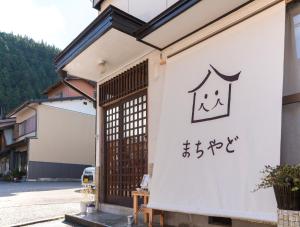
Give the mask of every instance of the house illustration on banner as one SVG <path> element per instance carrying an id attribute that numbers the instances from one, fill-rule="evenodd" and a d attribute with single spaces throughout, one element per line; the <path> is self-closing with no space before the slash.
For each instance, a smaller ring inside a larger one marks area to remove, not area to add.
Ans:
<path id="1" fill-rule="evenodd" d="M 214 66 L 210 65 L 211 69 L 209 69 L 207 75 L 199 85 L 187 93 L 193 93 L 193 102 L 191 123 L 195 123 L 200 122 L 213 120 L 229 116 L 230 114 L 231 91 L 232 83 L 233 82 L 238 80 L 241 72 L 231 76 L 225 75 L 219 72 Z"/>

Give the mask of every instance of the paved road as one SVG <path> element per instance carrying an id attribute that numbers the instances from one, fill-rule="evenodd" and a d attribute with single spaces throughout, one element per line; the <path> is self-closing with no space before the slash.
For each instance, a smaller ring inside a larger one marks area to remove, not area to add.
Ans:
<path id="1" fill-rule="evenodd" d="M 34 182 L 12 183 L 0 182 L 0 226 L 10 226 L 42 219 L 44 219 L 62 216 L 67 213 L 71 214 L 80 212 L 80 208 L 79 203 L 83 196 L 78 192 L 80 188 L 80 182 Z"/>

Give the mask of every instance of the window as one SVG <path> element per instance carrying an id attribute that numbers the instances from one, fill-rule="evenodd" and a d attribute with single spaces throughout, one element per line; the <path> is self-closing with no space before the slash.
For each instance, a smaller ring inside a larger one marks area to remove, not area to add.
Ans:
<path id="1" fill-rule="evenodd" d="M 34 115 L 28 119 L 16 125 L 15 132 L 15 138 L 17 138 L 31 133 L 36 131 L 36 116 Z"/>
<path id="2" fill-rule="evenodd" d="M 54 98 L 62 98 L 63 96 L 63 91 L 59 91 L 61 92 L 57 92 L 53 97 Z"/>

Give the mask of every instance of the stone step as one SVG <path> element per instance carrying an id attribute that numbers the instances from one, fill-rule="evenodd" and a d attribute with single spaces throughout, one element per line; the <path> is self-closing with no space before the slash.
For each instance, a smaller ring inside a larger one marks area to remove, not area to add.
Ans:
<path id="1" fill-rule="evenodd" d="M 114 214 L 101 212 L 96 213 L 84 215 L 65 215 L 65 221 L 70 223 L 75 224 L 86 227 L 129 227 L 127 220 L 127 216 L 118 215 Z M 137 224 L 139 225 L 132 224 L 130 227 L 146 227 L 149 225 L 142 223 Z M 159 227 L 159 224 L 153 224 L 153 227 Z"/>

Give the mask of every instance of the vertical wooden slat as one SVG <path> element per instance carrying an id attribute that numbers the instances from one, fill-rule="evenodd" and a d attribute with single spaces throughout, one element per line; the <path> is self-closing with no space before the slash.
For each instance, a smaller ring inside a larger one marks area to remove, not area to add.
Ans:
<path id="1" fill-rule="evenodd" d="M 120 78 L 118 75 L 117 80 L 116 93 L 116 98 L 119 98 L 120 96 L 121 91 L 120 90 Z"/>
<path id="2" fill-rule="evenodd" d="M 148 60 L 145 61 L 120 74 L 114 78 L 108 81 L 101 85 L 99 85 L 99 105 L 102 105 L 106 103 L 114 100 L 126 95 L 130 94 L 130 93 L 140 89 L 148 86 Z"/>

